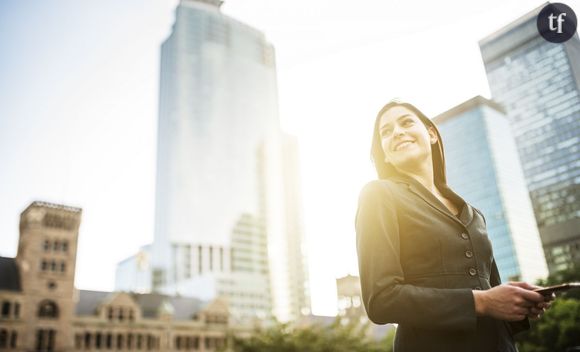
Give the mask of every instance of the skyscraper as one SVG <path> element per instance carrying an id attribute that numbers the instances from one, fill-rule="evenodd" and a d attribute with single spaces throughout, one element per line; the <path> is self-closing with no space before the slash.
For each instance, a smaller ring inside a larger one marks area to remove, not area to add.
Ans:
<path id="1" fill-rule="evenodd" d="M 577 33 L 569 40 L 560 44 L 549 43 L 539 35 L 536 25 L 536 18 L 544 4 L 481 40 L 479 43 L 493 99 L 505 109 L 515 139 L 539 229 L 550 271 L 564 269 L 572 263 L 580 263 L 580 40 Z"/>
<path id="2" fill-rule="evenodd" d="M 278 113 L 276 71 L 273 46 L 265 40 L 263 33 L 221 13 L 221 0 L 181 0 L 177 8 L 172 32 L 161 46 L 161 62 L 156 191 L 155 236 L 151 248 L 152 290 L 168 294 L 176 294 L 211 299 L 215 296 L 226 296 L 235 319 L 276 317 L 283 321 L 296 318 L 306 304 L 309 309 L 302 240 L 302 229 L 299 190 L 293 182 L 298 178 L 297 164 L 291 167 L 282 159 L 294 154 L 297 148 L 284 148 L 288 136 L 280 132 Z M 118 272 L 126 276 L 139 272 L 133 268 L 138 261 L 130 259 L 123 262 Z M 140 282 L 135 277 L 116 282 Z"/>
<path id="3" fill-rule="evenodd" d="M 279 127 L 277 104 L 276 72 L 273 46 L 266 41 L 262 33 L 221 13 L 220 8 L 222 1 L 182 0 L 176 9 L 174 26 L 171 34 L 162 45 L 158 134 L 155 231 L 153 249 L 153 264 L 158 270 L 155 275 L 159 283 L 168 284 L 175 281 L 175 271 L 170 263 L 172 243 L 218 244 L 227 245 L 232 229 L 244 213 L 257 214 L 259 202 L 256 172 L 256 148 L 266 136 L 276 133 Z"/>
<path id="4" fill-rule="evenodd" d="M 493 246 L 494 254 L 503 283 L 510 279 L 520 279 L 531 282 L 539 278 L 545 278 L 548 273 L 531 203 L 513 137 L 503 110 L 496 103 L 479 96 L 477 96 L 437 116 L 433 119 L 439 127 L 445 150 L 448 183 L 455 191 L 484 214 L 488 234 Z"/>

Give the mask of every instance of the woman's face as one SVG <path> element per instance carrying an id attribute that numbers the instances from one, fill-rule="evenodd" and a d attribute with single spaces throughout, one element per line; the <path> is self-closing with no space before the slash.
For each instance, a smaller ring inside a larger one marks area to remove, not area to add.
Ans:
<path id="1" fill-rule="evenodd" d="M 412 111 L 403 106 L 394 106 L 382 114 L 379 120 L 379 132 L 381 139 L 381 143 L 385 156 L 385 162 L 392 163 L 396 168 L 407 169 L 415 167 L 422 162 L 426 160 L 431 161 L 431 144 L 436 143 L 437 139 L 437 135 L 432 127 L 426 128 L 418 116 Z"/>

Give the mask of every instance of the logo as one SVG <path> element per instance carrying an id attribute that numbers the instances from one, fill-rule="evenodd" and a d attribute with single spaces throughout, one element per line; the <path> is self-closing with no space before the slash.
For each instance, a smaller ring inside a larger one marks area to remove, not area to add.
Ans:
<path id="1" fill-rule="evenodd" d="M 537 26 L 539 34 L 548 41 L 554 43 L 562 43 L 568 40 L 576 33 L 577 25 L 577 18 L 573 10 L 567 5 L 560 3 L 549 3 L 540 12 L 537 18 Z"/>

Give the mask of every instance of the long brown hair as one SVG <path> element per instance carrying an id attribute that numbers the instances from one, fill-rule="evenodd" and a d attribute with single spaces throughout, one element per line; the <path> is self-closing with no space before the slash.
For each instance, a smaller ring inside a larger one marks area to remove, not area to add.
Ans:
<path id="1" fill-rule="evenodd" d="M 371 159 L 375 167 L 378 179 L 385 179 L 397 172 L 393 165 L 385 162 L 385 155 L 382 146 L 379 130 L 380 118 L 389 109 L 396 106 L 402 106 L 410 110 L 418 116 L 426 128 L 433 127 L 437 135 L 437 143 L 431 144 L 434 181 L 435 185 L 443 184 L 447 183 L 446 179 L 445 162 L 442 138 L 436 125 L 417 108 L 409 103 L 396 100 L 392 100 L 381 109 L 377 115 L 374 126 L 371 149 Z"/>

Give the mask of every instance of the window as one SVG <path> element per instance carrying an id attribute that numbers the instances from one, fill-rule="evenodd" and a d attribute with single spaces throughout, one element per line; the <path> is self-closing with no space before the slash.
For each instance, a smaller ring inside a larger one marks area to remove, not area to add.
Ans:
<path id="1" fill-rule="evenodd" d="M 10 339 L 10 348 L 16 348 L 17 342 L 17 332 L 13 330 Z"/>
<path id="2" fill-rule="evenodd" d="M 123 335 L 119 334 L 117 336 L 117 349 L 122 349 L 123 347 Z"/>
<path id="3" fill-rule="evenodd" d="M 66 268 L 66 264 L 65 262 L 61 262 L 60 265 L 60 271 L 64 273 Z"/>
<path id="4" fill-rule="evenodd" d="M 16 348 L 17 340 L 17 332 L 13 330 L 12 330 L 10 334 L 9 331 L 5 329 L 0 329 L 0 349 L 11 348 Z"/>
<path id="5" fill-rule="evenodd" d="M 133 346 L 133 334 L 128 334 L 127 337 L 127 346 L 125 346 L 129 349 L 131 349 Z"/>
<path id="6" fill-rule="evenodd" d="M 10 302 L 6 301 L 3 301 L 1 311 L 1 317 L 4 318 L 8 318 L 10 315 L 10 306 L 11 306 Z"/>
<path id="7" fill-rule="evenodd" d="M 7 330 L 3 329 L 0 329 L 0 348 L 2 348 L 2 349 L 7 347 L 8 338 L 8 334 Z"/>
<path id="8" fill-rule="evenodd" d="M 16 302 L 14 305 L 14 316 L 15 318 L 19 318 L 20 312 L 20 303 Z"/>
<path id="9" fill-rule="evenodd" d="M 141 349 L 142 347 L 143 336 L 140 334 L 138 334 L 137 337 L 137 349 Z"/>
<path id="10" fill-rule="evenodd" d="M 50 247 L 50 242 L 49 240 L 45 240 L 44 243 L 43 248 L 45 252 L 49 251 Z"/>
<path id="11" fill-rule="evenodd" d="M 112 343 L 113 345 L 112 341 L 113 337 L 111 333 L 108 333 L 106 336 L 106 347 L 107 349 L 111 349 L 112 347 Z"/>
<path id="12" fill-rule="evenodd" d="M 47 271 L 48 269 L 48 262 L 46 260 L 42 260 L 41 265 L 41 271 Z"/>
<path id="13" fill-rule="evenodd" d="M 55 251 L 59 251 L 60 249 L 60 241 L 54 241 L 53 246 L 53 250 Z"/>
<path id="14" fill-rule="evenodd" d="M 36 352 L 54 352 L 55 338 L 56 333 L 55 330 L 49 329 L 38 329 L 36 335 Z"/>
<path id="15" fill-rule="evenodd" d="M 88 332 L 86 332 L 84 336 L 84 340 L 85 348 L 90 348 L 91 344 L 91 334 Z"/>
<path id="16" fill-rule="evenodd" d="M 67 252 L 68 250 L 68 241 L 63 241 L 62 244 L 62 250 L 63 252 Z"/>
<path id="17" fill-rule="evenodd" d="M 202 272 L 202 246 L 198 246 L 198 272 L 201 276 Z"/>
<path id="18" fill-rule="evenodd" d="M 99 332 L 97 332 L 95 338 L 95 346 L 98 350 L 99 349 L 102 347 L 102 334 Z"/>
<path id="19" fill-rule="evenodd" d="M 38 315 L 38 317 L 43 318 L 58 318 L 58 307 L 55 302 L 49 300 L 45 300 L 39 304 Z"/>

